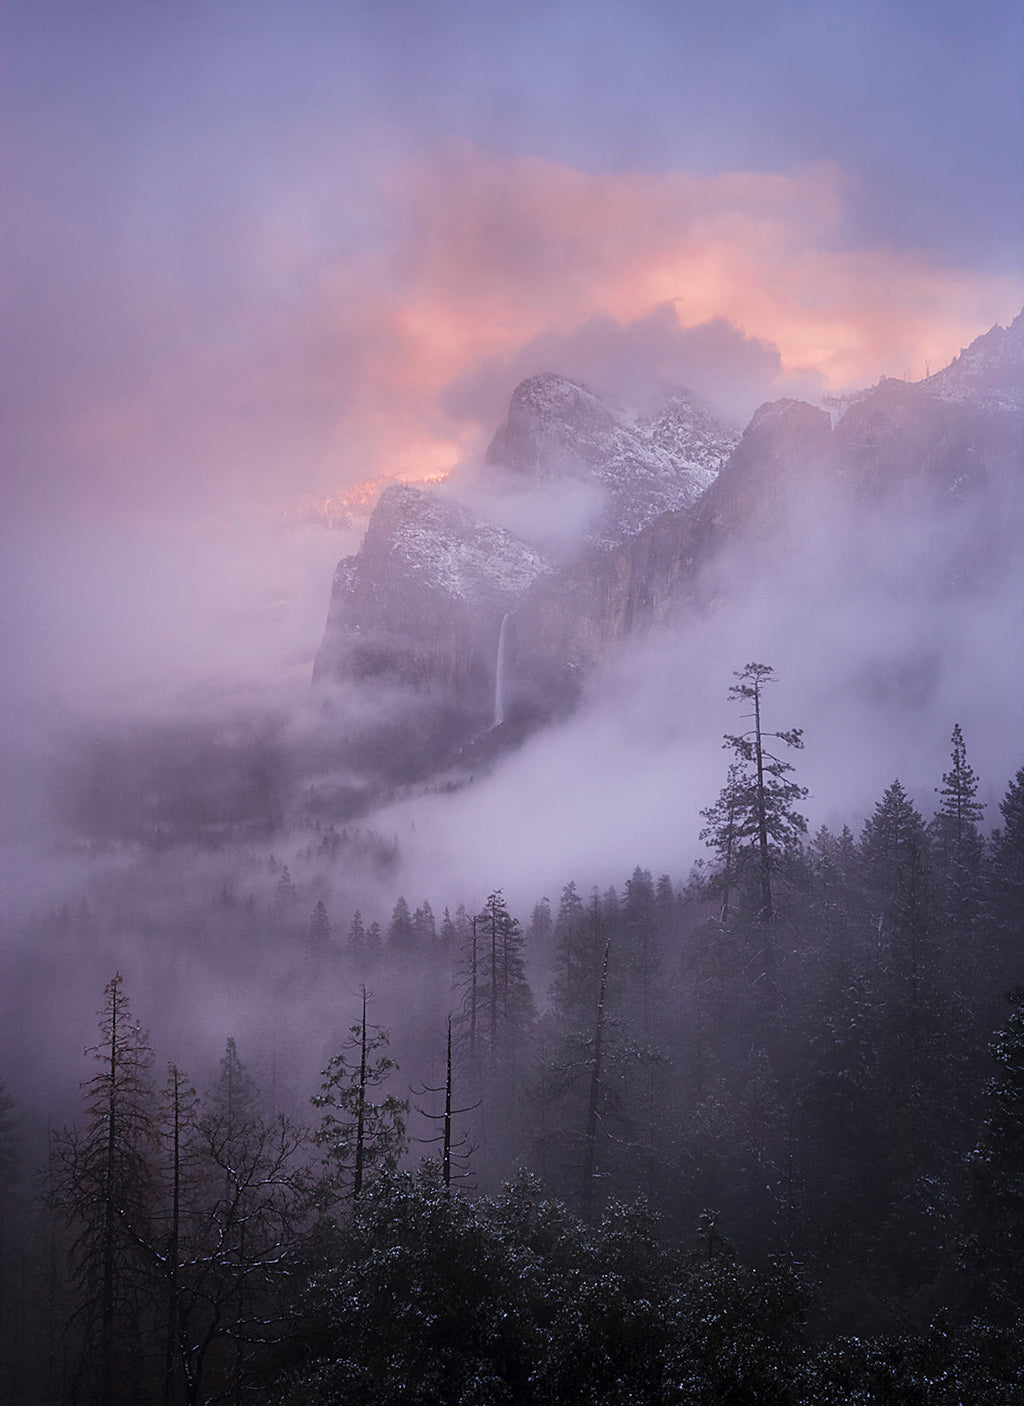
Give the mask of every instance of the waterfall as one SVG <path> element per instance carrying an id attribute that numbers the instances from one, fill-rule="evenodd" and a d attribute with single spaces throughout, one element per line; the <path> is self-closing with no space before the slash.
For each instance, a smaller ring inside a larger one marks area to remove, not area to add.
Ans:
<path id="1" fill-rule="evenodd" d="M 509 616 L 506 612 L 502 619 L 498 639 L 495 675 L 494 706 L 492 727 L 497 727 L 505 721 L 506 629 Z"/>

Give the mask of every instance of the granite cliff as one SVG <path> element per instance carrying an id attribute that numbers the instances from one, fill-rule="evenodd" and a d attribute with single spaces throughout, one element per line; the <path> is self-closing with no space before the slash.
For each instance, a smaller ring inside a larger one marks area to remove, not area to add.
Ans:
<path id="1" fill-rule="evenodd" d="M 993 328 L 941 371 L 916 384 L 888 379 L 825 410 L 791 399 L 763 405 L 740 435 L 718 422 L 710 411 L 682 390 L 647 412 L 631 412 L 577 383 L 548 374 L 528 378 L 512 394 L 508 416 L 491 443 L 484 470 L 498 493 L 524 494 L 559 481 L 587 487 L 598 506 L 571 552 L 552 554 L 525 532 L 514 533 L 456 501 L 454 489 L 392 485 L 379 499 L 359 553 L 339 564 L 314 680 L 359 689 L 386 684 L 445 717 L 424 736 L 423 773 L 442 767 L 486 736 L 492 749 L 572 706 L 587 675 L 614 645 L 684 613 L 719 606 L 813 536 L 843 531 L 822 569 L 857 573 L 858 538 L 884 527 L 940 521 L 933 576 L 946 589 L 969 589 L 1016 554 L 1024 515 L 1024 313 L 1008 329 Z M 501 707 L 494 709 L 497 675 L 502 677 Z"/>

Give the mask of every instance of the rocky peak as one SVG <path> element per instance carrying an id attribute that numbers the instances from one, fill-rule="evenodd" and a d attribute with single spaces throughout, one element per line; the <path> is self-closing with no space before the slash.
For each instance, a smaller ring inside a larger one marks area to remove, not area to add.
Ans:
<path id="1" fill-rule="evenodd" d="M 487 460 L 518 473 L 542 476 L 559 475 L 580 466 L 597 464 L 606 456 L 610 438 L 614 439 L 618 426 L 611 408 L 588 388 L 555 373 L 542 373 L 524 380 L 513 391 L 505 424 L 498 430 L 488 450 Z"/>
<path id="2" fill-rule="evenodd" d="M 385 489 L 372 515 L 362 547 L 354 562 L 354 572 L 345 573 L 343 589 L 356 590 L 363 577 L 394 584 L 401 582 L 449 600 L 469 601 L 509 610 L 548 565 L 536 551 L 511 532 L 474 517 L 468 509 L 432 490 L 396 483 Z"/>
<path id="3" fill-rule="evenodd" d="M 1007 329 L 997 324 L 977 338 L 946 367 L 917 384 L 930 396 L 949 401 L 971 401 L 988 409 L 1024 410 L 1024 311 L 1021 311 Z"/>
<path id="4" fill-rule="evenodd" d="M 747 498 L 756 485 L 757 492 L 768 491 L 775 495 L 792 487 L 794 481 L 818 470 L 829 461 L 831 446 L 831 421 L 827 412 L 799 400 L 782 399 L 761 405 L 753 416 L 728 463 L 708 496 L 722 502 L 735 497 Z"/>
<path id="5" fill-rule="evenodd" d="M 545 373 L 524 380 L 512 394 L 507 420 L 494 437 L 486 461 L 521 476 L 542 479 L 571 477 L 590 483 L 604 494 L 605 508 L 591 537 L 592 543 L 610 545 L 628 540 L 663 512 L 690 507 L 712 483 L 740 436 L 719 421 L 710 409 L 685 390 L 673 390 L 653 411 L 635 412 L 566 377 Z"/>

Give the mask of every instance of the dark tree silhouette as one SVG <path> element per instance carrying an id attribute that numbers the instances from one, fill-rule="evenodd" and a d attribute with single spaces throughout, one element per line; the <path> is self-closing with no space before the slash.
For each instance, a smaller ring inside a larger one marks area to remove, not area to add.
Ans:
<path id="1" fill-rule="evenodd" d="M 133 1020 L 119 972 L 105 987 L 105 1003 L 100 1016 L 101 1041 L 89 1050 L 100 1070 L 84 1084 L 86 1121 L 80 1131 L 66 1130 L 56 1137 L 48 1191 L 51 1204 L 62 1211 L 71 1230 L 70 1273 L 76 1295 L 71 1324 L 80 1334 L 82 1352 L 76 1392 L 78 1400 L 106 1405 L 133 1401 L 142 1370 L 141 1356 L 149 1261 L 143 1247 L 151 1242 L 156 1140 L 154 1098 L 150 1077 L 153 1054 L 144 1030 Z"/>

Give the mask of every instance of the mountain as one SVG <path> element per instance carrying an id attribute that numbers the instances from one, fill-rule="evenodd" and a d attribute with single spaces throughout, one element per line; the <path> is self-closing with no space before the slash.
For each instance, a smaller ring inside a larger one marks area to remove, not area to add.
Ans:
<path id="1" fill-rule="evenodd" d="M 496 638 L 503 617 L 521 603 L 532 584 L 552 568 L 536 550 L 506 530 L 474 518 L 469 510 L 433 491 L 395 483 L 382 492 L 358 555 L 343 560 L 336 569 L 325 641 L 317 657 L 314 681 L 331 676 L 358 681 L 376 679 L 415 684 L 435 683 L 451 689 L 474 688 L 481 666 L 482 641 Z"/>
<path id="2" fill-rule="evenodd" d="M 519 676 L 517 710 L 547 715 L 575 695 L 579 665 L 574 652 L 554 664 L 548 656 L 558 652 L 556 620 L 566 617 L 565 596 L 572 580 L 563 551 L 555 558 L 510 531 L 474 514 L 443 489 L 391 484 L 380 496 L 358 554 L 338 564 L 325 634 L 315 665 L 315 684 L 380 684 L 445 692 L 467 740 L 493 722 L 499 639 L 506 616 L 535 618 L 538 610 L 551 614 L 550 645 L 539 653 L 534 683 Z M 710 483 L 739 438 L 688 392 L 675 390 L 651 412 L 633 413 L 569 379 L 546 373 L 521 382 L 512 395 L 508 417 L 488 451 L 485 470 L 497 492 L 515 495 L 561 480 L 586 486 L 599 496 L 599 511 L 578 545 L 585 563 L 619 548 L 667 511 L 690 509 Z M 593 567 L 582 566 L 584 584 Z"/>
<path id="3" fill-rule="evenodd" d="M 1019 316 L 1009 329 L 993 328 L 936 375 L 914 384 L 886 379 L 828 411 L 791 399 L 760 406 L 741 436 L 727 428 L 685 391 L 676 392 L 651 411 L 635 413 L 573 381 L 547 373 L 524 380 L 512 394 L 508 415 L 491 442 L 484 470 L 498 495 L 542 495 L 554 484 L 577 484 L 599 495 L 600 507 L 569 557 L 551 554 L 455 501 L 454 490 L 392 486 L 381 495 L 359 553 L 338 566 L 316 683 L 368 690 L 386 683 L 405 697 L 401 728 L 430 708 L 445 721 L 420 731 L 426 750 L 409 770 L 424 774 L 497 748 L 572 707 L 587 676 L 617 643 L 678 617 L 715 608 L 791 564 L 867 586 L 881 540 L 899 554 L 911 538 L 924 541 L 928 591 L 975 590 L 1017 559 L 1024 518 L 1021 465 L 1024 458 L 1024 324 Z M 373 748 L 356 732 L 353 754 L 390 755 L 386 724 L 379 723 Z M 498 676 L 503 679 L 501 707 L 494 706 Z"/>
<path id="4" fill-rule="evenodd" d="M 995 411 L 1024 411 L 1024 387 L 1020 370 L 1024 362 L 1024 310 L 1007 329 L 997 325 L 978 338 L 948 366 L 918 384 L 930 396 L 943 400 L 980 405 Z"/>
<path id="5" fill-rule="evenodd" d="M 487 453 L 487 463 L 526 479 L 574 479 L 598 488 L 605 501 L 589 540 L 606 546 L 628 540 L 664 511 L 690 507 L 707 490 L 739 439 L 739 434 L 719 421 L 705 405 L 683 388 L 675 390 L 651 411 L 633 412 L 577 383 L 551 372 L 525 379 L 512 393 L 507 419 L 494 436 Z"/>

